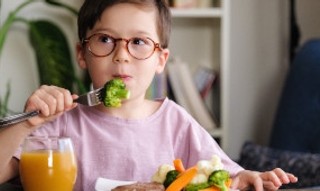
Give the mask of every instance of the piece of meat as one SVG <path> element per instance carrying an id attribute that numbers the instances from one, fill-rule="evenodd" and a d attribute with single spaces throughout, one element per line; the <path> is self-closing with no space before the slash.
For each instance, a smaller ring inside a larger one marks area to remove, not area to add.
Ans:
<path id="1" fill-rule="evenodd" d="M 165 191 L 165 186 L 164 188 L 163 184 L 154 182 L 138 182 L 133 184 L 127 185 L 119 186 L 111 190 L 112 191 Z"/>

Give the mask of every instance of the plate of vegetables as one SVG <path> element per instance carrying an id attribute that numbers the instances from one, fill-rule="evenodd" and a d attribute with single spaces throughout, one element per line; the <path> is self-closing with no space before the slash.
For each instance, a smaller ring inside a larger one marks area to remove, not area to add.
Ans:
<path id="1" fill-rule="evenodd" d="M 223 165 L 219 157 L 214 154 L 210 160 L 203 160 L 199 161 L 195 166 L 185 169 L 181 159 L 175 159 L 173 162 L 173 166 L 166 164 L 160 165 L 157 172 L 152 176 L 151 182 L 157 182 L 162 183 L 167 191 L 178 191 L 182 190 L 187 191 L 231 191 L 230 186 L 232 182 L 228 171 L 223 170 Z"/>
<path id="2" fill-rule="evenodd" d="M 186 170 L 180 158 L 173 161 L 173 165 L 163 164 L 159 166 L 157 172 L 155 172 L 151 179 L 151 181 L 143 184 L 151 184 L 155 183 L 161 185 L 162 188 L 158 190 L 173 191 L 239 191 L 237 190 L 229 189 L 232 182 L 228 171 L 223 170 L 223 165 L 219 157 L 214 154 L 210 160 L 204 160 L 198 161 L 196 165 L 187 169 Z M 102 178 L 98 178 L 95 187 L 95 191 L 111 191 L 119 186 L 129 185 L 133 187 L 124 189 L 127 190 L 133 190 L 137 187 L 133 186 L 136 184 L 140 184 L 142 183 L 131 181 L 133 182 L 106 179 Z"/>

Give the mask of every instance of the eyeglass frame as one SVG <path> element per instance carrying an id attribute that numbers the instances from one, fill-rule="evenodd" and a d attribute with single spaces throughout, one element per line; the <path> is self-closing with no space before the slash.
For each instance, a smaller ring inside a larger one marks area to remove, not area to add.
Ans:
<path id="1" fill-rule="evenodd" d="M 157 49 L 161 51 L 163 50 L 160 43 L 156 43 L 155 41 L 148 37 L 146 38 L 139 38 L 142 39 L 149 39 L 153 43 L 154 47 L 153 51 L 150 54 L 150 55 L 145 58 L 138 58 L 130 53 L 128 45 L 129 45 L 129 42 L 135 39 L 137 39 L 137 37 L 133 37 L 128 39 L 124 38 L 115 38 L 112 36 L 108 34 L 102 33 L 95 33 L 86 38 L 84 38 L 81 40 L 81 44 L 83 45 L 87 43 L 89 43 L 88 49 L 90 53 L 97 57 L 106 57 L 110 55 L 115 49 L 118 41 L 122 41 L 126 42 L 126 50 L 129 54 L 129 55 L 138 60 L 145 60 L 151 57 Z M 112 39 L 114 44 L 113 49 L 108 54 L 104 55 L 98 55 L 93 52 L 92 51 L 90 47 L 90 39 L 94 36 L 99 34 L 104 35 Z"/>

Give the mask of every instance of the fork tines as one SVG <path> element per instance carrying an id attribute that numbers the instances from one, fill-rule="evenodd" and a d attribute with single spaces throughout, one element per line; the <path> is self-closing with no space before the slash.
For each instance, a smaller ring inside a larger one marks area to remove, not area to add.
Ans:
<path id="1" fill-rule="evenodd" d="M 103 100 L 103 93 L 104 89 L 103 87 L 89 92 L 80 96 L 76 99 L 73 101 L 84 105 L 93 106 L 100 104 Z"/>

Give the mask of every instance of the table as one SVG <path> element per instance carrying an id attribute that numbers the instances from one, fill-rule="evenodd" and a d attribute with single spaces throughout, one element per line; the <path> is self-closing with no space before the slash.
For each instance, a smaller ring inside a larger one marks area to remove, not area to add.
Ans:
<path id="1" fill-rule="evenodd" d="M 317 191 L 314 189 L 279 189 L 279 191 Z"/>
<path id="2" fill-rule="evenodd" d="M 316 189 L 308 189 L 310 188 L 306 189 L 301 189 L 295 188 L 297 189 L 280 189 L 277 191 L 319 191 L 320 189 L 320 188 L 318 189 L 314 188 Z M 245 191 L 256 191 L 254 190 L 250 190 L 252 189 L 248 190 Z"/>

